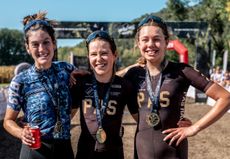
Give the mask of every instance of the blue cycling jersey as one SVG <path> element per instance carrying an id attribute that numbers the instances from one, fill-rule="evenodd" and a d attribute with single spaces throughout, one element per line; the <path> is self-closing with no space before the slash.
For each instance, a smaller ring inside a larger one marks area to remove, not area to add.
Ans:
<path id="1" fill-rule="evenodd" d="M 70 123 L 71 103 L 71 99 L 69 89 L 69 80 L 70 74 L 75 68 L 74 66 L 65 62 L 53 62 L 51 67 L 49 69 L 41 71 L 36 70 L 34 65 L 28 69 L 15 76 L 11 82 L 9 89 L 9 94 L 7 107 L 20 112 L 21 108 L 24 113 L 24 121 L 30 124 L 36 125 L 40 127 L 43 139 L 70 139 Z M 54 133 L 54 127 L 57 121 L 57 115 L 62 124 L 62 131 L 58 135 Z"/>

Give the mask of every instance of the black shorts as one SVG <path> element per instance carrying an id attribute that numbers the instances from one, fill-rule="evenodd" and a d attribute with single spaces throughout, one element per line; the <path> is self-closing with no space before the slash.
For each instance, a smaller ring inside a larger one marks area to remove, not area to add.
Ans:
<path id="1" fill-rule="evenodd" d="M 41 148 L 33 150 L 34 149 L 30 149 L 27 145 L 22 144 L 20 155 L 20 159 L 74 159 L 74 156 L 70 140 L 57 140 L 51 139 L 53 140 L 42 140 L 42 143 Z"/>
<path id="2" fill-rule="evenodd" d="M 102 152 L 92 151 L 87 151 L 79 149 L 78 150 L 77 154 L 75 159 L 124 159 L 124 156 L 123 147 L 122 147 L 115 149 Z"/>

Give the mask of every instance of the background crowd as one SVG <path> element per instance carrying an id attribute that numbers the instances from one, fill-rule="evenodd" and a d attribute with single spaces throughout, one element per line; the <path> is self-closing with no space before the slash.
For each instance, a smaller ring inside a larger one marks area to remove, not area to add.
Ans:
<path id="1" fill-rule="evenodd" d="M 215 81 L 216 82 L 220 85 L 224 87 L 226 90 L 230 91 L 230 74 L 229 70 L 225 71 L 224 71 L 219 67 L 221 66 L 217 66 L 215 67 L 214 67 L 212 71 L 210 76 L 211 80 Z"/>

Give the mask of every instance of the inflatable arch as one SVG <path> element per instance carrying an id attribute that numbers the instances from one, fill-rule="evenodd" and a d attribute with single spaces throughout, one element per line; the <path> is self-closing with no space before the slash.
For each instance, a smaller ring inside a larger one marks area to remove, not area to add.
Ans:
<path id="1" fill-rule="evenodd" d="M 175 50 L 179 55 L 179 61 L 184 63 L 188 64 L 188 49 L 177 39 L 175 40 L 173 40 L 169 41 L 167 48 L 169 50 Z"/>

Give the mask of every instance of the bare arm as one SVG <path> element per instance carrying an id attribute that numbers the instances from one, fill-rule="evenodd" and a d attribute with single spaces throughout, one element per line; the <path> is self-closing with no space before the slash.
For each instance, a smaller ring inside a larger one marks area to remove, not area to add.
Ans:
<path id="1" fill-rule="evenodd" d="M 135 64 L 130 65 L 126 67 L 125 68 L 120 70 L 116 72 L 116 75 L 123 77 L 128 71 L 129 69 L 136 66 L 140 66 L 140 64 L 139 63 L 135 63 Z"/>
<path id="2" fill-rule="evenodd" d="M 216 102 L 214 106 L 211 110 L 198 121 L 190 127 L 178 128 L 166 129 L 168 130 L 163 131 L 163 133 L 168 134 L 164 139 L 164 141 L 169 140 L 170 140 L 170 145 L 175 141 L 178 146 L 179 144 L 184 138 L 196 135 L 197 133 L 206 128 L 215 122 L 222 117 L 229 108 L 230 106 L 230 93 L 220 86 L 218 84 L 214 83 L 206 92 L 207 95 L 212 98 L 216 100 Z"/>
<path id="3" fill-rule="evenodd" d="M 133 118 L 136 122 L 137 124 L 138 120 L 138 113 L 134 113 L 136 114 L 131 114 Z"/>
<path id="4" fill-rule="evenodd" d="M 216 102 L 213 108 L 202 118 L 197 122 L 194 125 L 198 128 L 198 132 L 204 129 L 215 122 L 222 117 L 225 113 L 230 107 L 230 93 L 224 89 L 224 88 L 219 85 L 215 83 L 206 91 L 206 95 L 216 100 Z"/>
<path id="5" fill-rule="evenodd" d="M 23 128 L 19 127 L 17 123 L 15 122 L 17 117 L 19 113 L 18 111 L 15 111 L 9 108 L 7 108 L 6 113 L 4 119 L 4 124 L 3 124 L 5 129 L 12 135 L 22 140 L 23 143 L 30 146 L 34 141 L 34 139 L 32 135 L 29 130 L 29 128 L 30 127 L 26 126 Z"/>
<path id="6" fill-rule="evenodd" d="M 71 110 L 71 119 L 73 119 L 73 118 L 76 114 L 78 111 L 78 109 L 74 108 Z"/>
<path id="7" fill-rule="evenodd" d="M 90 74 L 90 72 L 85 70 L 76 69 L 71 72 L 69 82 L 70 82 L 70 86 L 72 86 L 77 83 L 76 78 L 77 77 L 83 76 L 89 74 Z"/>
<path id="8" fill-rule="evenodd" d="M 4 119 L 4 128 L 12 135 L 20 139 L 21 139 L 21 133 L 23 128 L 19 127 L 16 122 L 15 123 L 17 117 L 19 113 L 20 112 L 15 111 L 11 109 L 7 108 L 6 111 L 6 113 Z"/>
<path id="9" fill-rule="evenodd" d="M 130 69 L 134 67 L 139 66 L 144 67 L 145 65 L 145 61 L 143 61 L 144 59 L 143 58 L 139 58 L 137 61 L 137 63 L 130 65 L 126 67 L 125 68 L 120 70 L 116 72 L 116 75 L 123 77 L 129 70 Z"/>
<path id="10" fill-rule="evenodd" d="M 144 67 L 145 67 L 146 62 L 144 58 L 142 57 L 140 57 L 135 64 L 130 65 L 125 68 L 120 70 L 116 72 L 116 75 L 123 77 L 128 71 L 130 69 L 133 67 L 139 66 Z"/>

